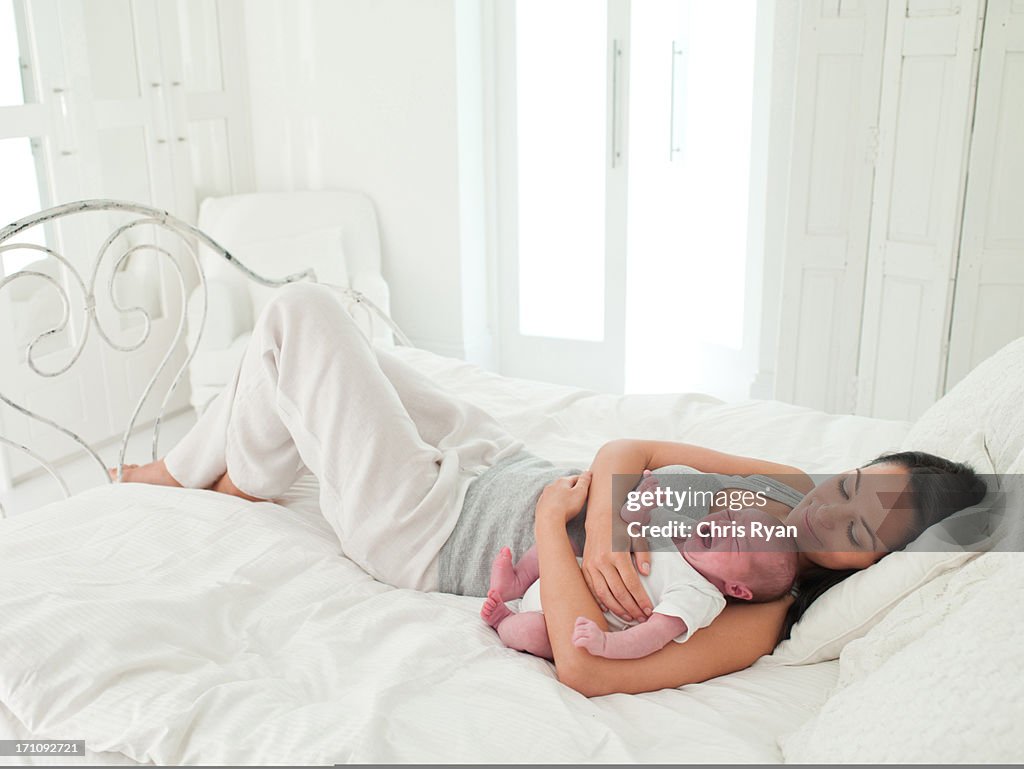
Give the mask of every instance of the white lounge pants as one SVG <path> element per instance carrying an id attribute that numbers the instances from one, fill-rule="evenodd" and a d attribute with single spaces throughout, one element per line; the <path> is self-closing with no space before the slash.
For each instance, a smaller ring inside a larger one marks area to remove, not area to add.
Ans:
<path id="1" fill-rule="evenodd" d="M 488 413 L 448 393 L 392 353 L 372 347 L 350 317 L 334 288 L 312 284 L 292 284 L 279 290 L 260 316 L 234 379 L 209 405 L 193 428 L 164 458 L 169 473 L 186 488 L 209 488 L 226 472 L 239 489 L 263 500 L 279 497 L 307 467 L 319 479 L 321 510 L 337 534 L 344 553 L 376 579 L 400 587 L 437 590 L 437 555 L 457 522 L 468 484 L 477 474 L 523 447 Z"/>

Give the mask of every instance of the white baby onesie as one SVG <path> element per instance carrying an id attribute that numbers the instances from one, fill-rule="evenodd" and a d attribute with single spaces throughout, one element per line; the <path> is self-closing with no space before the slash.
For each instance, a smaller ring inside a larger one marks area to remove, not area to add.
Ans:
<path id="1" fill-rule="evenodd" d="M 651 572 L 649 576 L 640 575 L 641 582 L 654 604 L 653 612 L 681 618 L 686 624 L 686 631 L 674 639 L 678 644 L 686 641 L 694 632 L 710 624 L 725 607 L 726 599 L 718 589 L 690 565 L 677 550 L 667 551 L 655 551 L 651 553 Z M 542 611 L 540 596 L 540 580 L 536 580 L 527 590 L 520 605 L 520 611 Z M 626 622 L 610 611 L 604 613 L 610 630 L 623 630 L 638 623 L 634 621 Z"/>

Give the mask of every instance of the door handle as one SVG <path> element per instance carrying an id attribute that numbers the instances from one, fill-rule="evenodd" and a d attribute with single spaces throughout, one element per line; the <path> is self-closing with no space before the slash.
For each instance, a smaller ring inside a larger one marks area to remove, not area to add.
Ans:
<path id="1" fill-rule="evenodd" d="M 677 109 L 684 100 L 678 97 L 680 88 L 685 86 L 685 72 L 680 76 L 678 70 L 680 62 L 684 64 L 685 49 L 679 46 L 676 40 L 672 40 L 671 52 L 669 132 L 669 162 L 674 161 L 677 155 L 683 151 L 683 142 L 677 134 Z"/>
<path id="2" fill-rule="evenodd" d="M 611 167 L 616 168 L 621 160 L 620 104 L 621 88 L 620 78 L 622 49 L 619 40 L 615 38 L 612 42 L 612 63 L 611 126 Z"/>

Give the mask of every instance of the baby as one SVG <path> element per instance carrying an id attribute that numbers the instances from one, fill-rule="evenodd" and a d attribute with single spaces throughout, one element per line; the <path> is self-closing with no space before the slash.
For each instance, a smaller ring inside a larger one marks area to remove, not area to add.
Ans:
<path id="1" fill-rule="evenodd" d="M 655 605 L 651 616 L 644 623 L 626 622 L 612 612 L 604 612 L 610 631 L 603 631 L 592 619 L 578 617 L 572 637 L 573 644 L 597 656 L 620 659 L 634 659 L 650 655 L 673 640 L 682 644 L 695 632 L 711 623 L 726 605 L 726 597 L 755 602 L 775 600 L 790 590 L 797 572 L 797 553 L 794 539 L 772 537 L 768 532 L 778 529 L 779 520 L 762 510 L 747 508 L 734 512 L 725 510 L 707 515 L 694 525 L 690 537 L 672 540 L 675 547 L 667 552 L 652 551 L 650 576 L 639 575 L 641 581 Z M 482 618 L 495 629 L 506 646 L 552 660 L 552 653 L 541 607 L 538 559 L 534 546 L 513 566 L 510 548 L 502 548 L 492 566 L 490 588 L 481 611 Z M 504 602 L 523 597 L 519 613 L 513 612 Z M 629 520 L 638 520 L 634 511 Z"/>

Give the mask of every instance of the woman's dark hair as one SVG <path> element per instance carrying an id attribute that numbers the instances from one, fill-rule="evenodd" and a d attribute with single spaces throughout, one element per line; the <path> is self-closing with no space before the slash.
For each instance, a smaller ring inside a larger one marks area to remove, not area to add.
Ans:
<path id="1" fill-rule="evenodd" d="M 940 457 L 921 451 L 905 451 L 884 454 L 866 463 L 864 467 L 883 463 L 899 465 L 909 471 L 913 518 L 908 539 L 894 550 L 901 550 L 927 528 L 960 510 L 978 504 L 987 492 L 986 484 L 969 465 Z M 778 642 L 788 638 L 794 626 L 814 601 L 830 589 L 858 571 L 854 569 L 833 570 L 814 565 L 799 576 L 796 584 L 797 592 L 795 600 L 788 609 Z"/>

